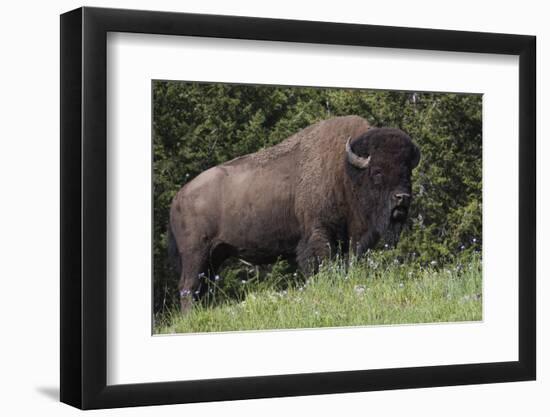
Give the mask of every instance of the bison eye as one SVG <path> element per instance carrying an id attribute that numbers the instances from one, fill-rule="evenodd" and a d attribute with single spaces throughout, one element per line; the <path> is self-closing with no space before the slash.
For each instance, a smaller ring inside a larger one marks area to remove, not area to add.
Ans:
<path id="1" fill-rule="evenodd" d="M 381 170 L 379 169 L 373 169 L 372 174 L 373 181 L 375 184 L 380 185 L 382 182 L 383 178 L 383 174 Z"/>

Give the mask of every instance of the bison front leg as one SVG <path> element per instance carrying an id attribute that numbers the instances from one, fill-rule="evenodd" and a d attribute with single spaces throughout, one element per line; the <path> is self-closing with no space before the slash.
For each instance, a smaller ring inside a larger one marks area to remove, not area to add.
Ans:
<path id="1" fill-rule="evenodd" d="M 297 249 L 297 259 L 299 267 L 305 275 L 311 275 L 316 273 L 319 271 L 319 267 L 323 260 L 329 259 L 334 253 L 334 249 L 328 237 L 328 233 L 321 229 L 316 229 L 306 239 L 302 239 L 299 243 Z"/>

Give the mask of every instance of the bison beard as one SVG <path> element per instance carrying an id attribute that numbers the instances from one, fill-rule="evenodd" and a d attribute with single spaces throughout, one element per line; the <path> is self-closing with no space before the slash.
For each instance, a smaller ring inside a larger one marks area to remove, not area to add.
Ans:
<path id="1" fill-rule="evenodd" d="M 404 223 L 395 221 L 391 221 L 385 233 L 383 238 L 386 243 L 390 246 L 395 247 L 399 241 L 400 236 Z"/>
<path id="2" fill-rule="evenodd" d="M 384 193 L 385 195 L 379 200 L 379 204 L 375 204 L 372 208 L 371 223 L 367 233 L 361 237 L 359 243 L 356 247 L 355 255 L 361 256 L 369 249 L 376 245 L 380 239 L 390 247 L 394 247 L 397 245 L 407 217 L 407 211 L 405 210 L 396 215 L 396 211 L 401 210 L 397 207 L 393 207 L 387 202 L 391 200 L 389 193 Z"/>
<path id="3" fill-rule="evenodd" d="M 336 253 L 338 248 L 347 253 L 351 241 L 358 256 L 375 245 L 381 237 L 389 245 L 396 245 L 406 219 L 411 198 L 411 171 L 419 163 L 420 151 L 405 133 L 397 129 L 371 128 L 365 120 L 357 116 L 345 116 L 322 121 L 299 132 L 277 145 L 233 160 L 207 170 L 185 185 L 173 199 L 170 211 L 170 230 L 180 271 L 179 290 L 182 310 L 186 311 L 207 289 L 206 277 L 214 275 L 226 258 L 237 257 L 255 264 L 270 263 L 281 257 L 297 263 L 305 274 L 316 272 L 319 261 Z"/>

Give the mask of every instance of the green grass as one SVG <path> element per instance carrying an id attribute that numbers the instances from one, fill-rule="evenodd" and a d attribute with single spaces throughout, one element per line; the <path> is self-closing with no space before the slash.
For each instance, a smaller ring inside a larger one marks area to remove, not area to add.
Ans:
<path id="1" fill-rule="evenodd" d="M 208 298 L 184 316 L 175 310 L 156 317 L 154 333 L 167 334 L 173 333 L 238 331 L 251 330 L 308 328 L 469 321 L 478 321 L 482 319 L 482 262 L 477 254 L 445 266 L 423 266 L 413 263 L 403 263 L 371 255 L 359 262 L 353 260 L 350 266 L 338 259 L 322 266 L 320 272 L 306 281 L 295 274 L 279 275 L 277 285 L 271 280 L 252 279 L 245 282 L 238 281 L 241 288 L 230 296 L 222 285 L 213 285 Z M 285 285 L 280 286 L 282 279 Z"/>

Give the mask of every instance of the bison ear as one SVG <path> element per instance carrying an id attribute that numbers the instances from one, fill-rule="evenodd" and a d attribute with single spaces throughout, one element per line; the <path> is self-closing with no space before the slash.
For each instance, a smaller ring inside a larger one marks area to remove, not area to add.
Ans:
<path id="1" fill-rule="evenodd" d="M 419 163 L 421 155 L 421 154 L 420 150 L 417 145 L 413 144 L 413 155 L 411 163 L 411 168 L 413 169 L 417 167 Z"/>

